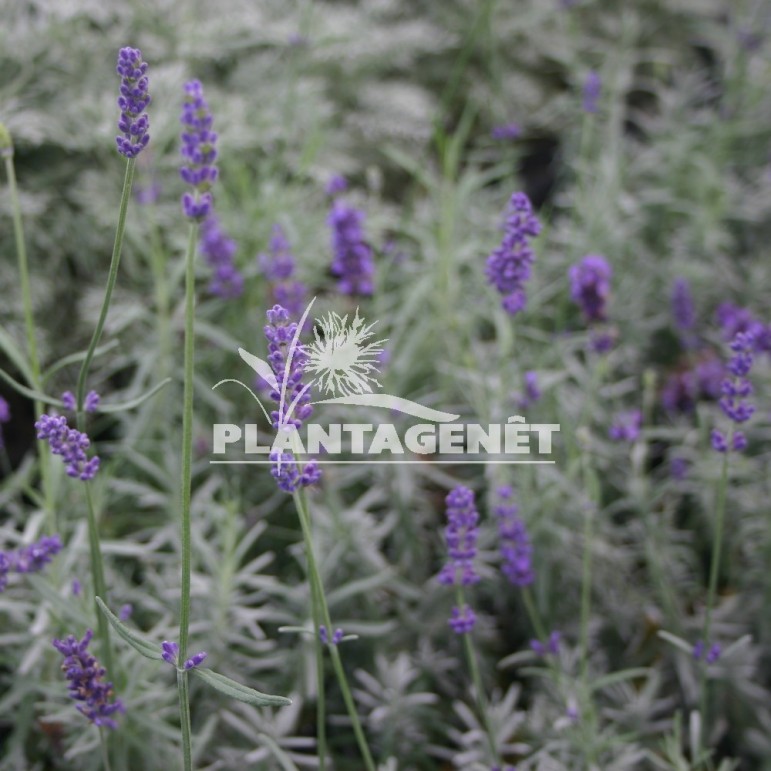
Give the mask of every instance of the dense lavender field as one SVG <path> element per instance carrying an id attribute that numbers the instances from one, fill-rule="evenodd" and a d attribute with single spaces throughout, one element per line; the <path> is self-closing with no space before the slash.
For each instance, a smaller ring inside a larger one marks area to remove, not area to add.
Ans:
<path id="1" fill-rule="evenodd" d="M 332 1 L 8 0 L 0 3 L 0 319 L 0 771 L 191 769 L 365 771 L 761 771 L 771 768 L 771 158 L 771 7 L 766 0 L 336 0 Z"/>

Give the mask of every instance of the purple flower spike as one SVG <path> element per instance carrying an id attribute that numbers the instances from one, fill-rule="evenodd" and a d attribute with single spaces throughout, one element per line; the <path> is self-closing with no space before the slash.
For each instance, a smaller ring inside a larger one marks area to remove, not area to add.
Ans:
<path id="1" fill-rule="evenodd" d="M 583 90 L 583 110 L 587 113 L 596 113 L 598 110 L 598 102 L 602 88 L 602 81 L 600 75 L 593 70 L 588 73 Z"/>
<path id="2" fill-rule="evenodd" d="M 7 577 L 10 570 L 10 565 L 8 560 L 6 556 L 3 552 L 0 552 L 0 594 L 4 591 L 7 585 Z"/>
<path id="3" fill-rule="evenodd" d="M 642 414 L 640 410 L 632 410 L 617 414 L 614 419 L 608 433 L 609 437 L 614 441 L 634 442 L 639 438 L 641 429 L 642 418 Z"/>
<path id="4" fill-rule="evenodd" d="M 22 548 L 11 554 L 9 559 L 12 569 L 19 573 L 35 573 L 39 572 L 52 561 L 53 557 L 63 549 L 59 535 L 52 536 L 44 536 L 34 543 Z"/>
<path id="5" fill-rule="evenodd" d="M 746 399 L 753 393 L 752 385 L 748 379 L 753 363 L 753 352 L 755 348 L 755 335 L 751 332 L 738 332 L 730 345 L 733 354 L 726 366 L 728 376 L 722 382 L 722 397 L 719 401 L 719 405 L 726 416 L 737 426 L 751 419 L 756 407 Z M 721 453 L 729 451 L 728 440 L 722 432 L 714 428 L 711 437 L 712 448 Z M 745 449 L 747 444 L 746 437 L 742 431 L 736 431 L 731 442 L 731 449 L 738 451 Z"/>
<path id="6" fill-rule="evenodd" d="M 147 65 L 142 59 L 141 50 L 125 47 L 119 50 L 116 71 L 121 76 L 120 93 L 118 105 L 122 112 L 117 126 L 123 135 L 116 137 L 117 151 L 128 159 L 135 158 L 148 144 L 150 137 L 148 133 L 149 125 L 148 115 L 144 112 L 151 101 L 148 91 Z"/>
<path id="7" fill-rule="evenodd" d="M 98 407 L 101 400 L 100 396 L 97 392 L 92 390 L 93 391 L 89 391 L 85 398 L 84 403 L 84 408 L 85 412 L 90 413 L 94 413 Z"/>
<path id="8" fill-rule="evenodd" d="M 217 154 L 216 148 L 217 134 L 212 130 L 213 118 L 203 94 L 203 89 L 200 81 L 194 80 L 185 85 L 185 98 L 181 119 L 183 125 L 181 153 L 185 163 L 180 170 L 181 178 L 194 189 L 194 193 L 186 193 L 182 200 L 183 211 L 188 218 L 202 220 L 210 213 L 212 205 L 210 190 L 218 175 L 218 171 L 215 165 Z"/>
<path id="9" fill-rule="evenodd" d="M 162 644 L 162 657 L 164 661 L 175 666 L 177 665 L 179 647 L 177 643 L 172 641 L 164 641 Z"/>
<path id="10" fill-rule="evenodd" d="M 711 664 L 716 662 L 719 658 L 721 654 L 721 647 L 719 643 L 713 643 L 710 647 L 706 655 L 705 660 L 707 664 Z"/>
<path id="11" fill-rule="evenodd" d="M 588 323 L 607 321 L 607 303 L 611 289 L 610 282 L 612 275 L 612 268 L 603 256 L 590 254 L 584 257 L 578 264 L 571 267 L 569 271 L 569 278 L 571 286 L 571 297 L 579 306 Z"/>
<path id="12" fill-rule="evenodd" d="M 438 575 L 439 582 L 445 585 L 457 585 L 466 586 L 479 581 L 479 576 L 474 569 L 473 560 L 476 555 L 476 544 L 478 536 L 478 523 L 479 517 L 475 504 L 474 492 L 463 486 L 458 486 L 449 493 L 446 498 L 448 524 L 444 530 L 450 559 Z"/>
<path id="13" fill-rule="evenodd" d="M 98 455 L 87 460 L 86 451 L 90 444 L 87 435 L 69 427 L 66 420 L 63 416 L 54 416 L 45 414 L 34 424 L 37 431 L 37 438 L 47 440 L 53 454 L 62 456 L 67 466 L 67 475 L 85 481 L 92 479 L 98 470 L 100 461 Z"/>
<path id="14" fill-rule="evenodd" d="M 535 254 L 530 245 L 530 239 L 540 233 L 540 224 L 532 210 L 532 204 L 525 193 L 518 192 L 513 194 L 510 200 L 504 225 L 504 235 L 500 246 L 493 251 L 487 259 L 485 272 L 489 283 L 493 285 L 503 297 L 502 306 L 509 314 L 515 315 L 526 307 L 525 282 L 530 278 L 532 265 L 535 260 Z"/>
<path id="15" fill-rule="evenodd" d="M 280 489 L 288 493 L 292 494 L 300 488 L 312 485 L 318 482 L 321 477 L 321 472 L 315 461 L 310 461 L 300 470 L 293 454 L 289 452 L 280 453 L 275 451 L 268 456 L 273 463 L 271 473 Z"/>
<path id="16" fill-rule="evenodd" d="M 448 622 L 453 631 L 457 634 L 465 634 L 470 632 L 475 625 L 476 619 L 474 612 L 468 605 L 464 605 L 462 609 L 454 606 L 451 612 L 451 617 Z"/>
<path id="17" fill-rule="evenodd" d="M 196 654 L 185 661 L 184 665 L 184 669 L 187 670 L 197 667 L 205 660 L 208 654 L 202 651 Z"/>
<path id="18" fill-rule="evenodd" d="M 366 216 L 363 211 L 350 206 L 341 200 L 335 200 L 328 216 L 327 222 L 332 232 L 332 243 L 333 259 L 331 267 L 332 274 L 338 278 L 338 290 L 341 294 L 368 296 L 372 295 L 374 290 L 374 266 L 372 249 L 364 238 L 363 228 Z"/>
<path id="19" fill-rule="evenodd" d="M 230 238 L 221 227 L 216 215 L 212 210 L 202 224 L 199 244 L 199 248 L 207 263 L 212 270 L 212 276 L 208 288 L 210 293 L 224 299 L 232 299 L 238 297 L 243 293 L 244 283 L 244 278 L 235 266 L 234 257 L 237 247 L 235 241 Z"/>
<path id="20" fill-rule="evenodd" d="M 0 397 L 0 424 L 9 422 L 11 418 L 10 408 L 7 401 L 2 397 Z M 2 429 L 0 426 L 0 449 L 4 446 L 2 431 Z"/>
<path id="21" fill-rule="evenodd" d="M 341 175 L 335 175 L 330 178 L 325 187 L 325 192 L 329 197 L 334 197 L 346 191 L 348 187 L 347 179 Z"/>
<path id="22" fill-rule="evenodd" d="M 65 409 L 69 411 L 75 411 L 77 406 L 76 398 L 73 393 L 69 391 L 65 391 L 61 396 L 61 400 Z"/>
<path id="23" fill-rule="evenodd" d="M 330 644 L 333 645 L 338 645 L 342 640 L 344 636 L 344 631 L 340 628 L 336 628 L 330 640 L 328 631 L 325 625 L 319 625 L 319 638 L 322 643 L 326 645 Z"/>
<path id="24" fill-rule="evenodd" d="M 503 561 L 502 571 L 513 585 L 523 587 L 532 584 L 534 580 L 534 573 L 532 567 L 532 548 L 525 524 L 518 516 L 518 507 L 513 501 L 513 489 L 508 486 L 502 486 L 496 491 L 500 502 L 493 508 L 498 520 L 498 526 L 501 543 L 500 549 Z"/>
<path id="25" fill-rule="evenodd" d="M 118 724 L 110 717 L 117 712 L 125 713 L 125 707 L 119 699 L 114 699 L 112 683 L 104 681 L 106 671 L 92 655 L 88 653 L 87 648 L 93 636 L 93 632 L 89 628 L 80 642 L 72 634 L 64 640 L 55 639 L 52 644 L 64 657 L 62 668 L 69 683 L 70 697 L 79 702 L 77 709 L 96 726 L 116 729 Z"/>
<path id="26" fill-rule="evenodd" d="M 521 127 L 516 123 L 513 122 L 493 127 L 491 134 L 491 138 L 498 141 L 512 141 L 518 139 L 521 135 Z"/>
<path id="27" fill-rule="evenodd" d="M 294 279 L 296 268 L 296 261 L 283 229 L 277 223 L 273 228 L 272 234 L 269 244 L 269 254 L 259 254 L 258 259 L 261 270 L 268 280 L 272 282 L 272 290 L 275 303 L 287 309 L 291 318 L 299 318 L 306 305 L 306 288 L 302 283 Z"/>
<path id="28" fill-rule="evenodd" d="M 122 605 L 119 611 L 118 616 L 120 620 L 125 622 L 130 618 L 133 613 L 133 606 L 131 603 L 127 603 Z"/>

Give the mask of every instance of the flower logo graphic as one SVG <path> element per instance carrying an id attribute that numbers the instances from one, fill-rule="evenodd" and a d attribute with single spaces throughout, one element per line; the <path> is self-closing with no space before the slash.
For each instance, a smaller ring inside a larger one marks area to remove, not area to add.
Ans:
<path id="1" fill-rule="evenodd" d="M 377 368 L 384 350 L 382 346 L 387 340 L 369 341 L 374 335 L 373 328 L 377 322 L 367 325 L 359 315 L 357 308 L 354 318 L 348 325 L 348 315 L 342 316 L 332 312 L 317 320 L 314 329 L 315 341 L 306 346 L 307 360 L 306 371 L 316 378 L 312 381 L 320 391 L 331 395 L 348 396 L 354 394 L 369 394 L 380 385 L 376 378 Z"/>

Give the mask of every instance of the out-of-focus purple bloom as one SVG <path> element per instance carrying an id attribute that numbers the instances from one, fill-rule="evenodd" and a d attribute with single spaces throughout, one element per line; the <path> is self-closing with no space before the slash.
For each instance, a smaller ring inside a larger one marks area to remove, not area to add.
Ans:
<path id="1" fill-rule="evenodd" d="M 600 75 L 592 69 L 588 74 L 583 87 L 583 110 L 587 113 L 596 113 L 598 110 L 598 102 L 602 88 L 602 81 Z"/>
<path id="2" fill-rule="evenodd" d="M 328 631 L 325 625 L 319 625 L 319 638 L 323 644 L 338 645 L 342 640 L 344 636 L 344 631 L 340 628 L 336 628 L 331 638 L 329 636 Z"/>
<path id="3" fill-rule="evenodd" d="M 296 270 L 296 261 L 284 231 L 277 223 L 273 228 L 272 234 L 269 244 L 269 254 L 259 254 L 258 260 L 262 273 L 273 283 L 272 290 L 273 298 L 275 303 L 287 309 L 291 318 L 299 318 L 306 305 L 307 293 L 305 285 L 293 278 Z"/>
<path id="4" fill-rule="evenodd" d="M 516 123 L 509 123 L 496 126 L 491 130 L 491 138 L 500 141 L 512 141 L 518 139 L 521 135 L 521 127 Z"/>
<path id="5" fill-rule="evenodd" d="M 208 656 L 207 652 L 202 651 L 195 654 L 184 662 L 183 669 L 188 670 L 199 666 Z"/>
<path id="6" fill-rule="evenodd" d="M 642 420 L 642 415 L 640 410 L 633 410 L 617 414 L 614 419 L 608 433 L 610 438 L 615 441 L 634 442 L 639 438 Z"/>
<path id="7" fill-rule="evenodd" d="M 542 394 L 538 386 L 538 379 L 536 371 L 528 371 L 524 373 L 523 382 L 523 393 L 518 396 L 516 400 L 518 407 L 523 410 L 540 400 Z"/>
<path id="8" fill-rule="evenodd" d="M 325 187 L 325 193 L 329 196 L 334 197 L 346 191 L 348 187 L 348 183 L 345 177 L 341 175 L 335 175 L 330 178 Z"/>
<path id="9" fill-rule="evenodd" d="M 721 328 L 724 341 L 732 341 L 738 333 L 750 333 L 753 337 L 755 351 L 771 352 L 771 325 L 766 325 L 755 317 L 748 309 L 726 302 L 720 305 L 716 312 L 716 319 Z"/>
<path id="10" fill-rule="evenodd" d="M 726 367 L 729 376 L 722 381 L 723 395 L 719 402 L 722 412 L 735 424 L 740 425 L 751 419 L 756 407 L 746 399 L 754 392 L 748 377 L 752 367 L 755 342 L 752 332 L 738 332 L 730 346 L 733 353 Z M 715 429 L 712 433 L 711 438 L 712 448 L 719 452 L 727 452 L 729 441 L 723 433 Z M 731 441 L 732 449 L 740 451 L 746 448 L 746 437 L 738 430 Z"/>
<path id="11" fill-rule="evenodd" d="M 334 201 L 327 220 L 332 233 L 332 241 L 333 261 L 331 267 L 332 274 L 338 278 L 338 291 L 344 294 L 370 296 L 373 292 L 374 262 L 372 248 L 364 239 L 363 228 L 365 220 L 365 212 L 350 206 L 339 199 Z"/>
<path id="12" fill-rule="evenodd" d="M 74 395 L 71 391 L 64 391 L 61 396 L 61 400 L 64 408 L 69 411 L 75 411 L 77 406 L 76 399 Z"/>
<path id="13" fill-rule="evenodd" d="M 73 596 L 80 596 L 82 589 L 81 582 L 77 578 L 72 580 L 71 589 Z"/>
<path id="14" fill-rule="evenodd" d="M 670 464 L 670 473 L 673 479 L 677 481 L 682 481 L 687 477 L 689 464 L 687 460 L 680 456 L 671 457 Z"/>
<path id="15" fill-rule="evenodd" d="M 38 541 L 9 554 L 10 568 L 19 573 L 34 573 L 39 572 L 52 561 L 53 557 L 63 549 L 59 535 L 41 537 Z"/>
<path id="16" fill-rule="evenodd" d="M 213 117 L 204 96 L 201 83 L 196 79 L 184 85 L 185 97 L 181 119 L 183 130 L 181 134 L 181 153 L 185 163 L 180 170 L 181 178 L 194 189 L 193 193 L 184 193 L 182 200 L 183 212 L 188 218 L 202 220 L 208 216 L 212 207 L 212 198 L 210 190 L 218 175 L 215 163 L 217 156 L 216 146 L 217 134 L 212 130 Z"/>
<path id="17" fill-rule="evenodd" d="M 61 667 L 69 683 L 70 697 L 81 703 L 77 705 L 77 710 L 97 726 L 115 729 L 118 724 L 110 717 L 117 712 L 125 713 L 125 708 L 121 701 L 114 698 L 112 683 L 104 681 L 106 671 L 92 655 L 88 653 L 87 648 L 93 636 L 93 632 L 89 628 L 80 642 L 72 634 L 64 640 L 53 639 L 53 646 L 65 657 Z"/>
<path id="18" fill-rule="evenodd" d="M 0 594 L 4 591 L 7 585 L 7 578 L 10 568 L 9 562 L 5 554 L 0 551 Z"/>
<path id="19" fill-rule="evenodd" d="M 42 571 L 63 548 L 59 535 L 41 537 L 37 542 L 6 553 L 0 551 L 0 594 L 7 584 L 7 576 L 9 572 L 15 572 L 21 574 L 36 573 Z M 73 594 L 75 589 L 75 582 L 73 582 Z"/>
<path id="20" fill-rule="evenodd" d="M 304 47 L 309 45 L 310 41 L 308 37 L 301 34 L 302 33 L 294 32 L 287 37 L 287 42 L 289 46 L 295 48 Z"/>
<path id="21" fill-rule="evenodd" d="M 208 265 L 212 270 L 212 276 L 208 288 L 210 293 L 224 299 L 232 299 L 238 297 L 242 294 L 244 286 L 244 278 L 235 266 L 234 258 L 237 248 L 235 241 L 229 237 L 223 229 L 215 212 L 211 211 L 202 224 L 199 245 L 200 251 Z"/>
<path id="22" fill-rule="evenodd" d="M 737 32 L 737 39 L 741 47 L 746 51 L 751 53 L 760 49 L 764 41 L 764 37 L 761 33 L 745 28 L 740 28 Z"/>
<path id="23" fill-rule="evenodd" d="M 589 341 L 589 346 L 590 350 L 601 354 L 609 352 L 615 345 L 617 340 L 618 334 L 615 328 L 599 330 L 592 330 Z"/>
<path id="24" fill-rule="evenodd" d="M 683 344 L 689 348 L 694 346 L 695 340 L 693 331 L 696 323 L 696 316 L 693 298 L 689 285 L 686 279 L 679 277 L 674 280 L 671 295 L 671 303 L 672 313 L 675 325 L 680 333 Z"/>
<path id="25" fill-rule="evenodd" d="M 451 617 L 448 623 L 455 634 L 465 634 L 471 632 L 476 622 L 476 617 L 472 607 L 465 605 L 461 608 L 453 607 L 451 611 Z"/>
<path id="26" fill-rule="evenodd" d="M 131 603 L 123 604 L 119 610 L 118 616 L 121 621 L 126 621 L 130 618 L 133 613 L 133 606 Z"/>
<path id="27" fill-rule="evenodd" d="M 693 653 L 692 653 L 694 660 L 698 661 L 703 658 L 707 664 L 713 664 L 718 660 L 721 654 L 722 650 L 719 643 L 713 643 L 707 651 L 705 642 L 702 640 L 698 640 L 693 647 Z"/>
<path id="28" fill-rule="evenodd" d="M 478 536 L 478 521 L 479 517 L 475 504 L 474 492 L 463 486 L 458 486 L 447 495 L 446 500 L 448 524 L 444 530 L 448 549 L 449 560 L 438 575 L 439 582 L 445 585 L 459 585 L 466 586 L 479 581 L 479 576 L 474 569 L 473 560 L 476 555 L 476 544 Z"/>
<path id="29" fill-rule="evenodd" d="M 509 202 L 504 228 L 504 235 L 500 246 L 493 251 L 487 259 L 485 272 L 488 280 L 503 296 L 502 307 L 513 316 L 525 308 L 527 300 L 524 285 L 530 277 L 535 255 L 529 240 L 540 233 L 540 223 L 533 212 L 531 202 L 524 192 L 515 192 Z"/>
<path id="30" fill-rule="evenodd" d="M 548 641 L 545 644 L 537 639 L 532 639 L 530 642 L 530 646 L 533 651 L 540 656 L 544 656 L 548 654 L 556 655 L 559 650 L 559 646 L 561 638 L 561 632 L 554 630 L 550 633 Z"/>
<path id="31" fill-rule="evenodd" d="M 1 424 L 9 422 L 11 418 L 10 408 L 8 402 L 2 397 L 0 397 L 0 448 L 4 447 L 3 433 Z"/>
<path id="32" fill-rule="evenodd" d="M 479 581 L 479 576 L 474 569 L 473 560 L 476 554 L 476 546 L 478 535 L 478 513 L 476 509 L 474 492 L 464 486 L 456 486 L 446 497 L 448 523 L 445 529 L 445 536 L 448 549 L 449 560 L 442 569 L 437 577 L 440 583 L 446 585 L 467 586 Z M 465 605 L 461 608 L 454 606 L 448 623 L 456 634 L 469 633 L 475 624 L 475 614 L 469 606 Z"/>
<path id="33" fill-rule="evenodd" d="M 120 93 L 118 105 L 122 112 L 117 126 L 123 135 L 116 137 L 117 151 L 128 159 L 136 157 L 148 144 L 150 137 L 148 133 L 149 123 L 148 115 L 144 112 L 151 101 L 148 91 L 147 65 L 142 59 L 141 50 L 125 47 L 119 50 L 116 71 L 121 76 Z"/>
<path id="34" fill-rule="evenodd" d="M 44 414 L 35 424 L 37 431 L 37 438 L 48 441 L 52 453 L 61 456 L 67 467 L 67 475 L 85 481 L 92 479 L 98 470 L 100 461 L 98 455 L 87 460 L 86 449 L 91 445 L 87 435 L 69 427 L 64 417 Z"/>
<path id="35" fill-rule="evenodd" d="M 294 455 L 290 452 L 272 451 L 269 456 L 273 464 L 270 472 L 276 481 L 279 488 L 288 493 L 292 494 L 300 488 L 312 485 L 319 481 L 321 477 L 321 472 L 315 461 L 309 461 L 300 469 Z"/>
<path id="36" fill-rule="evenodd" d="M 716 401 L 722 393 L 722 382 L 725 374 L 723 365 L 719 358 L 713 354 L 708 354 L 698 360 L 692 369 L 685 370 L 671 374 L 667 379 L 662 389 L 661 396 L 662 405 L 670 413 L 688 413 L 693 411 L 698 400 Z"/>
<path id="37" fill-rule="evenodd" d="M 591 254 L 584 257 L 580 262 L 569 269 L 569 278 L 571 286 L 571 298 L 578 304 L 588 323 L 607 321 L 607 304 L 611 289 L 612 268 L 603 256 Z"/>
<path id="38" fill-rule="evenodd" d="M 498 529 L 501 542 L 500 550 L 503 560 L 502 571 L 513 585 L 520 587 L 526 587 L 534 582 L 534 573 L 532 567 L 532 548 L 525 524 L 518 516 L 518 506 L 513 500 L 513 489 L 507 485 L 497 488 L 498 503 L 494 508 L 494 512 L 498 520 Z"/>
<path id="39" fill-rule="evenodd" d="M 84 408 L 85 412 L 90 413 L 95 412 L 98 407 L 101 400 L 100 396 L 97 392 L 93 390 L 88 392 L 85 398 L 84 403 Z"/>
<path id="40" fill-rule="evenodd" d="M 145 185 L 136 185 L 134 188 L 134 196 L 137 204 L 144 206 L 151 205 L 157 202 L 160 197 L 162 190 L 161 184 L 157 182 L 153 182 Z"/>

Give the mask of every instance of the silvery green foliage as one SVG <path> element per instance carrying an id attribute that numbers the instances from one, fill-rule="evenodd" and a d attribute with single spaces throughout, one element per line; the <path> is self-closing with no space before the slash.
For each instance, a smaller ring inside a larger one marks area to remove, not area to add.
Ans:
<path id="1" fill-rule="evenodd" d="M 195 494 L 193 504 L 193 643 L 204 641 L 217 670 L 269 692 L 293 694 L 293 707 L 279 710 L 230 703 L 193 681 L 193 722 L 199 767 L 314 768 L 315 659 L 309 634 L 279 633 L 279 626 L 312 627 L 301 540 L 290 506 L 264 473 L 212 470 L 207 457 L 211 422 L 243 420 L 255 407 L 240 393 L 210 387 L 222 376 L 241 376 L 236 349 L 254 343 L 269 298 L 254 261 L 277 220 L 289 231 L 302 275 L 331 309 L 324 184 L 333 171 L 350 176 L 352 202 L 366 211 L 373 247 L 396 235 L 404 260 L 377 254 L 381 291 L 365 315 L 379 318 L 392 347 L 383 387 L 427 404 L 499 420 L 516 413 L 513 394 L 527 369 L 538 369 L 545 396 L 527 415 L 574 427 L 604 493 L 594 515 L 590 680 L 633 668 L 644 672 L 597 687 L 595 732 L 575 726 L 581 529 L 588 504 L 581 464 L 561 453 L 558 464 L 514 474 L 449 467 L 339 467 L 311 501 L 316 545 L 334 622 L 360 638 L 339 646 L 380 761 L 386 770 L 490 767 L 460 648 L 448 641 L 447 614 L 453 600 L 435 580 L 442 563 L 442 498 L 460 481 L 484 494 L 501 482 L 514 483 L 533 542 L 538 611 L 565 635 L 557 679 L 527 648 L 532 634 L 520 595 L 497 574 L 497 544 L 489 507 L 481 506 L 478 646 L 498 744 L 520 771 L 572 771 L 593 754 L 596 768 L 701 771 L 693 748 L 700 670 L 687 649 L 700 634 L 718 461 L 702 449 L 714 406 L 703 402 L 694 416 L 660 414 L 660 384 L 683 363 L 672 341 L 664 298 L 675 274 L 691 279 L 707 344 L 719 349 L 714 307 L 727 298 L 765 314 L 771 305 L 768 244 L 771 203 L 767 43 L 753 54 L 740 48 L 735 33 L 748 25 L 763 30 L 762 10 L 711 0 L 626 4 L 586 0 L 570 11 L 553 2 L 417 1 L 160 3 L 34 0 L 4 6 L 0 45 L 0 116 L 14 135 L 44 362 L 84 348 L 99 307 L 122 170 L 114 158 L 114 54 L 127 43 L 141 47 L 153 71 L 152 140 L 136 184 L 161 183 L 157 205 L 131 208 L 122 273 L 104 336 L 116 345 L 95 360 L 94 377 L 112 403 L 134 398 L 166 374 L 176 381 L 135 412 L 95 419 L 108 471 L 93 489 L 104 527 L 111 608 L 132 603 L 131 627 L 158 642 L 173 636 L 177 590 L 177 386 L 181 251 L 176 174 L 177 93 L 189 77 L 204 77 L 221 134 L 223 186 L 217 203 L 248 283 L 243 306 L 200 297 L 198 316 Z M 67 547 L 44 575 L 13 581 L 0 597 L 0 770 L 46 768 L 54 755 L 70 768 L 98 768 L 96 741 L 65 707 L 47 637 L 95 623 L 91 606 L 70 589 L 88 554 L 80 496 L 59 469 L 52 480 Z M 708 674 L 713 688 L 715 771 L 758 766 L 770 755 L 768 565 L 768 420 L 762 417 L 754 435 L 760 449 L 732 465 L 727 557 L 713 629 L 727 649 Z M 499 213 L 521 181 L 549 210 L 530 302 L 508 357 L 498 358 L 498 343 L 507 333 L 484 286 L 483 260 L 499 239 Z M 174 767 L 179 758 L 173 676 L 118 642 L 118 684 L 129 713 L 123 731 L 129 768 Z M 601 251 L 616 265 L 610 313 L 620 337 L 595 396 L 585 332 L 568 301 L 567 266 L 590 251 Z M 29 543 L 43 533 L 31 457 L 0 485 L 2 546 Z M 23 340 L 11 238 L 0 245 L 3 332 Z M 607 438 L 607 416 L 633 406 L 647 409 L 642 441 L 621 449 Z M 584 128 L 579 93 L 588 69 L 600 70 L 606 85 L 595 120 Z M 340 693 L 329 687 L 330 725 L 345 751 L 352 748 Z M 164 338 L 151 251 L 161 253 L 169 301 Z M 490 140 L 492 126 L 512 120 L 523 123 L 523 141 L 508 146 Z M 686 480 L 670 479 L 666 465 L 674 449 L 690 461 Z M 761 360 L 756 393 L 768 405 L 769 363 Z M 71 368 L 51 379 L 52 394 L 73 387 Z M 685 641 L 681 650 L 656 635 L 663 629 Z M 10 234 L 7 197 L 0 195 L 0 218 Z"/>

